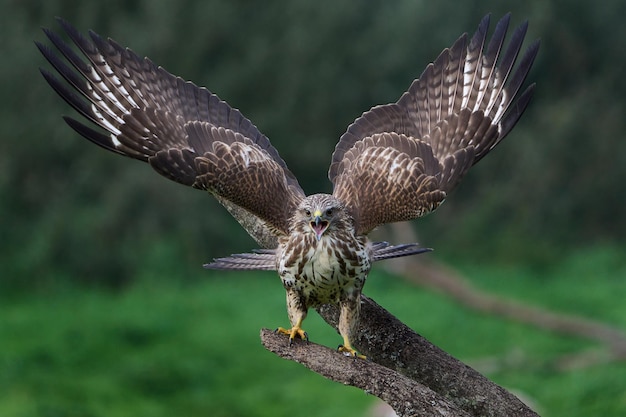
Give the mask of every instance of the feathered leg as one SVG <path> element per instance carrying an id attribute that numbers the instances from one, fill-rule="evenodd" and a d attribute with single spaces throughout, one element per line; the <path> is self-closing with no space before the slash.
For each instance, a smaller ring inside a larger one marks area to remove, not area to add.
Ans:
<path id="1" fill-rule="evenodd" d="M 289 319 L 292 326 L 291 329 L 286 329 L 281 327 L 277 328 L 277 332 L 289 335 L 289 344 L 292 344 L 296 336 L 303 340 L 308 340 L 308 334 L 301 328 L 303 320 L 306 318 L 308 310 L 303 300 L 295 290 L 291 288 L 286 289 L 287 308 Z"/>
<path id="2" fill-rule="evenodd" d="M 340 314 L 338 326 L 339 331 L 343 339 L 343 345 L 339 346 L 338 351 L 360 358 L 365 359 L 365 356 L 358 353 L 352 346 L 351 341 L 356 333 L 356 329 L 360 311 L 360 298 L 358 294 L 356 294 L 340 302 Z"/>

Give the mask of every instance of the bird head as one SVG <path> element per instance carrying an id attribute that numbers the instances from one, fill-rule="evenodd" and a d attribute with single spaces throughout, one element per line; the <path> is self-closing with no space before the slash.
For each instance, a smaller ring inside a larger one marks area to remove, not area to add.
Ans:
<path id="1" fill-rule="evenodd" d="M 340 201 L 328 194 L 315 194 L 304 199 L 300 205 L 296 217 L 296 222 L 305 230 L 314 233 L 317 240 L 319 241 L 327 230 L 332 229 L 338 225 L 341 220 L 344 208 Z"/>

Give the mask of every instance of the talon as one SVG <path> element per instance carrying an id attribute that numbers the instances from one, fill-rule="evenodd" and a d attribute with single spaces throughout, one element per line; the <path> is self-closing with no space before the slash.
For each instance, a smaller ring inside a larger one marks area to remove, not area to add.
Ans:
<path id="1" fill-rule="evenodd" d="M 298 326 L 295 326 L 290 329 L 286 329 L 281 327 L 278 327 L 275 332 L 285 334 L 289 336 L 289 345 L 292 345 L 295 338 L 297 337 L 304 341 L 308 341 L 308 333 Z"/>
<path id="2" fill-rule="evenodd" d="M 352 357 L 361 359 L 366 360 L 366 356 L 363 355 L 358 353 L 358 352 L 348 345 L 348 346 L 343 345 L 339 345 L 337 349 L 338 352 L 342 353 L 346 356 L 352 356 Z"/>

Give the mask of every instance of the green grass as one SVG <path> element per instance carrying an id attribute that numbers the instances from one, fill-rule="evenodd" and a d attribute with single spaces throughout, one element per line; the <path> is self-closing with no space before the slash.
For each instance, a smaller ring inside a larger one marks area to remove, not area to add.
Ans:
<path id="1" fill-rule="evenodd" d="M 282 360 L 262 348 L 259 339 L 260 327 L 287 326 L 283 291 L 277 278 L 271 274 L 249 275 L 231 273 L 223 278 L 209 276 L 204 284 L 185 287 L 160 283 L 152 286 L 141 285 L 119 295 L 90 291 L 72 291 L 49 298 L 40 296 L 1 306 L 0 347 L 0 416 L 200 416 L 293 416 L 309 409 L 322 416 L 357 415 L 371 403 L 372 399 L 356 389 L 341 387 L 314 374 L 299 365 Z M 311 317 L 308 330 L 338 344 L 340 339 L 317 317 Z"/>
<path id="2" fill-rule="evenodd" d="M 202 271 L 203 282 L 185 285 L 170 283 L 163 279 L 146 280 L 119 294 L 90 290 L 59 290 L 49 294 L 38 294 L 13 300 L 4 298 L 0 307 L 0 416 L 216 416 L 363 416 L 375 399 L 358 390 L 328 381 L 297 364 L 282 360 L 262 348 L 259 339 L 259 328 L 287 325 L 284 294 L 277 277 L 271 273 L 251 274 L 234 273 L 220 274 Z M 532 327 L 471 311 L 455 304 L 443 296 L 414 287 L 379 271 L 372 273 L 365 292 L 413 328 L 450 353 L 472 364 L 491 358 L 508 364 L 487 373 L 490 378 L 531 400 L 543 416 L 626 416 L 626 363 L 615 363 L 581 370 L 557 371 L 551 364 L 558 357 L 596 347 L 592 342 L 574 337 L 551 334 Z M 560 311 L 595 318 L 626 329 L 626 305 L 623 301 L 626 288 L 626 266 L 620 251 L 605 248 L 578 254 L 547 270 L 535 271 L 511 265 L 460 265 L 461 270 L 473 279 L 474 284 L 496 294 Z M 312 340 L 331 346 L 339 344 L 339 336 L 312 311 L 305 324 Z"/>

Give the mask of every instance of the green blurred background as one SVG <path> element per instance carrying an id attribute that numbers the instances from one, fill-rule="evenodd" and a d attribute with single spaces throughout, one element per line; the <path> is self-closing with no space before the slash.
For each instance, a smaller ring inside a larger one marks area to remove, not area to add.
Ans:
<path id="1" fill-rule="evenodd" d="M 283 290 L 274 274 L 220 274 L 203 270 L 200 265 L 214 257 L 251 249 L 255 244 L 216 202 L 206 196 L 159 177 L 147 166 L 100 150 L 75 134 L 59 117 L 73 112 L 46 84 L 37 69 L 47 65 L 32 40 L 46 41 L 40 27 L 58 28 L 53 16 L 62 16 L 83 32 L 90 28 L 146 56 L 173 73 L 207 88 L 238 108 L 270 138 L 308 193 L 331 191 L 326 172 L 335 143 L 349 124 L 371 106 L 395 101 L 430 62 L 464 31 L 472 33 L 483 15 L 492 12 L 492 23 L 511 10 L 513 27 L 529 19 L 528 40 L 542 38 L 541 50 L 529 78 L 538 85 L 531 105 L 509 137 L 471 173 L 435 214 L 415 222 L 420 242 L 437 250 L 429 256 L 464 273 L 479 288 L 551 310 L 588 317 L 624 329 L 626 325 L 625 289 L 626 115 L 626 2 L 609 0 L 597 5 L 582 0 L 482 1 L 248 1 L 112 0 L 108 2 L 1 0 L 0 27 L 0 234 L 0 416 L 272 415 L 366 415 L 374 399 L 356 390 L 336 385 L 264 351 L 258 342 L 258 329 L 286 324 Z M 547 416 L 626 415 L 626 366 L 621 362 L 565 371 L 552 366 L 556 357 L 597 347 L 583 339 L 553 335 L 508 321 L 467 311 L 440 295 L 410 286 L 381 270 L 372 274 L 365 292 L 444 349 L 466 361 L 488 358 L 518 358 L 486 375 L 529 398 Z M 339 338 L 311 313 L 308 330 L 314 340 L 333 346 Z"/>

